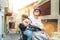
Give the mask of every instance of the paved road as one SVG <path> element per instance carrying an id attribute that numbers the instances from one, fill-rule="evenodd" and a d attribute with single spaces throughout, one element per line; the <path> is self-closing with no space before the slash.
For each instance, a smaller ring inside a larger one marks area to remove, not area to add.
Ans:
<path id="1" fill-rule="evenodd" d="M 12 34 L 7 34 L 7 36 L 2 39 L 4 40 L 17 40 L 21 37 L 20 36 L 19 34 L 15 34 L 11 33 Z"/>

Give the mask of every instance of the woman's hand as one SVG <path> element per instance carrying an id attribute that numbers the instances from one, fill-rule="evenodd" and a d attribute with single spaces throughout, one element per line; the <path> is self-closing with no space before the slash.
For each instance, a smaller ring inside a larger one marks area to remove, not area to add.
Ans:
<path id="1" fill-rule="evenodd" d="M 23 22 L 24 26 L 28 27 L 27 26 L 29 25 L 27 21 L 25 19 Z"/>

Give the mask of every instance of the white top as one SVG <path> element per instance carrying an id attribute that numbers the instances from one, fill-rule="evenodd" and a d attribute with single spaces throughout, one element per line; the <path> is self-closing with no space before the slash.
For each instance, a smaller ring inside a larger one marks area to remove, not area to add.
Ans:
<path id="1" fill-rule="evenodd" d="M 45 28 L 44 27 L 42 23 L 41 22 L 41 18 L 35 19 L 34 20 L 34 16 L 31 16 L 29 17 L 30 21 L 27 19 L 25 19 L 26 21 L 32 25 L 34 25 L 40 28 L 41 29 Z"/>
<path id="2" fill-rule="evenodd" d="M 41 22 L 41 18 L 35 19 L 34 20 L 34 16 L 31 16 L 29 17 L 32 22 L 31 24 L 36 26 L 40 28 L 41 29 L 45 28 L 44 27 L 42 23 Z"/>

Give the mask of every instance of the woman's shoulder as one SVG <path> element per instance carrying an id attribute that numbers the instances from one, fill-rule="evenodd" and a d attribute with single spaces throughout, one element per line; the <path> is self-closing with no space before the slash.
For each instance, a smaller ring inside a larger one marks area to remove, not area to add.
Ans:
<path id="1" fill-rule="evenodd" d="M 32 19 L 33 19 L 33 16 L 30 16 L 27 18 Z"/>

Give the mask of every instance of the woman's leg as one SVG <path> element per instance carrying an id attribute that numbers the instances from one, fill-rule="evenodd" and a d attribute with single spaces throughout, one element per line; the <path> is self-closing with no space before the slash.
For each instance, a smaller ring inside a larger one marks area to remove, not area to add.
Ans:
<path id="1" fill-rule="evenodd" d="M 33 32 L 33 40 L 49 40 L 49 37 L 42 31 L 35 31 L 37 32 Z"/>
<path id="2" fill-rule="evenodd" d="M 27 40 L 32 40 L 32 31 L 27 29 L 27 30 L 24 31 L 24 33 L 27 37 Z"/>

